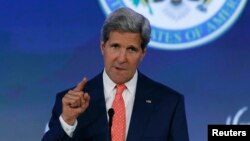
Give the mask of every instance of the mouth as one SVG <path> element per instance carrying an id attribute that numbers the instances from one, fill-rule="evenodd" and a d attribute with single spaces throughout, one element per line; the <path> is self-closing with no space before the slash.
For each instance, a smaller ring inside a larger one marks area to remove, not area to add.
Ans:
<path id="1" fill-rule="evenodd" d="M 123 67 L 113 67 L 117 70 L 122 71 L 127 70 Z"/>

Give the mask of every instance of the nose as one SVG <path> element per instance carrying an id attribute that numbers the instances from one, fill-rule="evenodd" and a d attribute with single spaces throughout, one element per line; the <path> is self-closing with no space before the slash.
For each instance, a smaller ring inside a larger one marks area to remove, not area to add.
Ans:
<path id="1" fill-rule="evenodd" d="M 119 63 L 123 63 L 126 62 L 127 58 L 126 53 L 126 49 L 121 49 L 118 55 L 118 58 L 117 59 Z"/>

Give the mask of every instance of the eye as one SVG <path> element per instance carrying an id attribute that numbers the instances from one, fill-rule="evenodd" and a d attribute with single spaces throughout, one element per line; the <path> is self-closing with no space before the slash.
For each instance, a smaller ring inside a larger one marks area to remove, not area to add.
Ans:
<path id="1" fill-rule="evenodd" d="M 129 47 L 128 50 L 130 53 L 136 53 L 140 50 L 138 48 L 131 46 L 133 47 Z"/>
<path id="2" fill-rule="evenodd" d="M 120 47 L 119 44 L 111 44 L 111 48 L 119 48 Z"/>

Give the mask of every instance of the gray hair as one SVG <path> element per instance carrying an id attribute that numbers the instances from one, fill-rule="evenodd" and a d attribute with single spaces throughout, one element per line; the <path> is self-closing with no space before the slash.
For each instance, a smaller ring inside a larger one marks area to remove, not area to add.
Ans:
<path id="1" fill-rule="evenodd" d="M 151 29 L 149 20 L 142 15 L 129 8 L 125 7 L 123 7 L 112 12 L 106 19 L 103 25 L 102 30 L 102 41 L 105 42 L 109 39 L 110 32 L 114 31 L 127 32 L 136 33 L 140 33 L 142 41 L 141 46 L 142 49 L 145 49 L 150 39 Z"/>

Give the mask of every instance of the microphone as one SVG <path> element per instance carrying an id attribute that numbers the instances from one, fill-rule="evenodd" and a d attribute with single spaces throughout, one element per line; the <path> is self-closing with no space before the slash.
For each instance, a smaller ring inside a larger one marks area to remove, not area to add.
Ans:
<path id="1" fill-rule="evenodd" d="M 108 110 L 109 120 L 109 126 L 110 140 L 111 138 L 111 130 L 112 124 L 114 113 L 115 113 L 113 108 L 111 108 Z"/>

